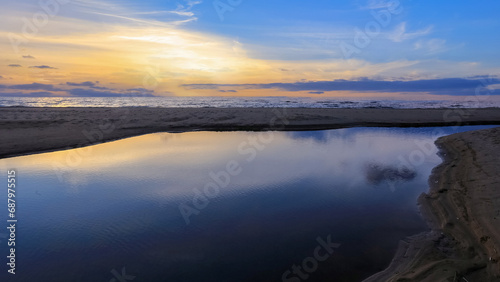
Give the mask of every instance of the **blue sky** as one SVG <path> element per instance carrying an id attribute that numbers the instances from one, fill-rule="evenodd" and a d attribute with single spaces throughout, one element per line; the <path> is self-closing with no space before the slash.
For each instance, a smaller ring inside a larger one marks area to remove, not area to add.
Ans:
<path id="1" fill-rule="evenodd" d="M 41 93 L 46 96 L 96 96 L 129 95 L 130 89 L 147 89 L 147 95 L 165 96 L 178 95 L 187 96 L 235 95 L 246 96 L 328 96 L 409 96 L 427 98 L 437 96 L 472 95 L 470 81 L 488 88 L 493 95 L 500 86 L 495 83 L 500 72 L 500 38 L 499 1 L 424 1 L 408 0 L 300 1 L 226 0 L 134 1 L 52 0 L 16 2 L 1 0 L 3 7 L 0 46 L 4 52 L 0 55 L 0 96 L 31 96 Z M 451 83 L 446 91 L 424 87 L 425 91 L 399 88 L 401 84 L 410 87 L 428 82 L 430 86 Z M 34 85 L 43 89 L 30 92 L 22 85 Z M 367 83 L 371 85 L 399 85 L 395 87 L 372 87 L 365 91 Z M 260 87 L 264 85 L 286 85 L 295 87 Z M 466 82 L 467 87 L 460 89 L 457 81 Z M 488 82 L 481 81 L 477 76 L 488 77 Z M 345 85 L 357 85 L 350 90 Z M 312 89 L 302 89 L 309 84 Z"/>
<path id="2" fill-rule="evenodd" d="M 497 50 L 500 45 L 500 21 L 498 15 L 500 8 L 500 1 L 408 1 L 399 1 L 402 12 L 397 15 L 392 15 L 392 19 L 387 27 L 382 28 L 381 33 L 392 33 L 404 23 L 405 33 L 411 35 L 406 39 L 396 42 L 381 35 L 373 37 L 373 44 L 355 57 L 374 62 L 382 62 L 400 59 L 417 60 L 434 59 L 481 62 L 488 65 L 497 66 L 500 61 Z M 234 11 L 224 12 L 224 21 L 220 20 L 210 2 L 200 5 L 199 12 L 201 16 L 198 21 L 193 23 L 193 28 L 236 38 L 247 44 L 255 45 L 278 46 L 285 48 L 305 48 L 312 46 L 322 49 L 339 49 L 337 40 L 351 42 L 355 34 L 354 28 L 364 29 L 367 23 L 374 20 L 371 11 L 384 11 L 384 8 L 372 9 L 390 1 L 315 1 L 304 4 L 304 1 L 265 1 L 261 0 L 243 1 Z M 320 58 L 331 58 L 336 56 L 323 54 Z M 432 40 L 436 41 L 433 46 L 425 45 Z M 422 48 L 416 49 L 414 45 L 420 42 Z M 267 58 L 266 54 L 258 55 Z"/>

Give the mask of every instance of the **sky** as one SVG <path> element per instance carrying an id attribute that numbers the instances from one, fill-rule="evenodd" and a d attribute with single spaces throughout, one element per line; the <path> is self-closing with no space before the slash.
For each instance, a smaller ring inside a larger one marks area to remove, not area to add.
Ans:
<path id="1" fill-rule="evenodd" d="M 500 38 L 499 1 L 361 0 L 346 1 L 248 0 L 152 0 L 134 1 L 34 0 L 14 1 L 0 0 L 2 8 L 0 22 L 0 97 L 53 97 L 202 96 L 293 96 L 316 97 L 387 97 L 401 99 L 445 99 L 478 95 L 500 95 Z"/>

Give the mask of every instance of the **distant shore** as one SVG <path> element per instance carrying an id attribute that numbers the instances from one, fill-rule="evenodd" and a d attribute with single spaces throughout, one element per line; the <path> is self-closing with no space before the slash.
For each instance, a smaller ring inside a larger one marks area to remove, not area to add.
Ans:
<path id="1" fill-rule="evenodd" d="M 429 180 L 430 192 L 420 196 L 418 201 L 422 213 L 432 231 L 416 235 L 400 242 L 398 251 L 389 267 L 384 271 L 374 275 L 363 282 L 383 281 L 500 281 L 500 127 L 496 128 L 459 133 L 439 138 L 436 143 L 440 147 L 444 162 L 434 169 Z"/>
<path id="2" fill-rule="evenodd" d="M 354 127 L 408 127 L 500 124 L 500 108 L 464 109 L 336 109 L 288 108 L 138 108 L 43 108 L 21 107 L 0 107 L 0 159 L 28 154 L 80 147 L 144 134 L 159 132 L 216 131 L 240 131 L 285 130 L 289 131 L 310 130 L 321 130 Z"/>

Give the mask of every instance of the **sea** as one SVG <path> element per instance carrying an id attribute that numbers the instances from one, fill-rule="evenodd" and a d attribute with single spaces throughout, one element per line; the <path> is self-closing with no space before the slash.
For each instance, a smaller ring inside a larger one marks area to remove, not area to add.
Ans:
<path id="1" fill-rule="evenodd" d="M 201 108 L 205 107 L 226 108 L 254 107 L 261 108 L 287 107 L 292 108 L 399 108 L 403 109 L 420 108 L 477 108 L 500 107 L 500 97 L 490 96 L 473 96 L 459 97 L 455 99 L 427 100 L 408 100 L 389 98 L 328 98 L 298 97 L 182 97 L 176 96 L 174 97 L 0 97 L 0 107 L 157 107 L 161 108 L 184 107 Z"/>

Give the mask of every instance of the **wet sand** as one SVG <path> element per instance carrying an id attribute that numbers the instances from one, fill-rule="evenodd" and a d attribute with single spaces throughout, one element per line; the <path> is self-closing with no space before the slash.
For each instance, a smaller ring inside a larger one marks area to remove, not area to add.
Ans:
<path id="1" fill-rule="evenodd" d="M 432 230 L 426 233 L 419 234 L 400 242 L 400 248 L 388 269 L 364 281 L 500 281 L 500 181 L 499 177 L 500 167 L 500 127 L 454 134 L 440 138 L 436 143 L 442 155 L 443 163 L 434 169 L 429 181 L 431 189 L 429 193 L 419 196 L 420 209 Z"/>
<path id="2" fill-rule="evenodd" d="M 0 108 L 0 158 L 10 157 L 33 153 L 80 147 L 149 133 L 162 132 L 210 131 L 304 130 L 321 130 L 361 126 L 400 127 L 494 124 L 500 124 L 500 109 L 491 108 L 483 109 L 322 109 L 290 108 L 286 109 L 256 108 L 40 108 L 13 107 L 9 108 Z"/>

